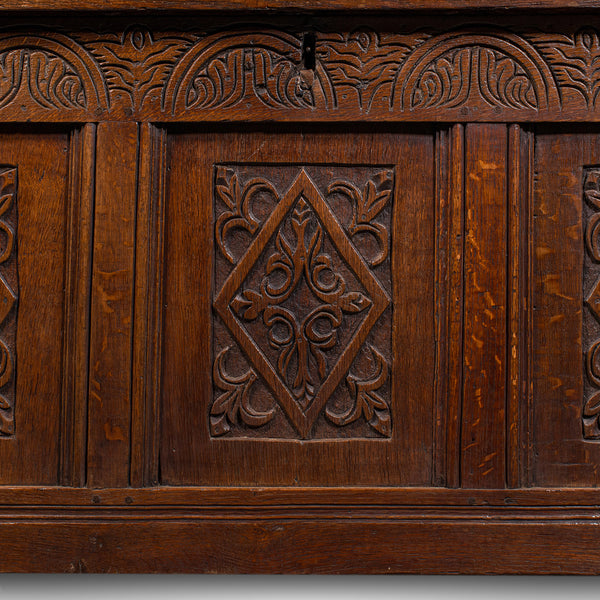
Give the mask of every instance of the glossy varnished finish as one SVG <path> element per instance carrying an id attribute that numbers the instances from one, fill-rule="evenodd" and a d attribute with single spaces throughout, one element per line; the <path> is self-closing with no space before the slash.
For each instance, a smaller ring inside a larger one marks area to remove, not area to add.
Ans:
<path id="1" fill-rule="evenodd" d="M 0 35 L 0 320 L 0 567 L 1 571 L 341 573 L 599 573 L 600 357 L 600 157 L 600 83 L 595 67 L 600 55 L 600 15 L 585 1 L 444 2 L 383 0 L 369 5 L 325 0 L 306 3 L 234 0 L 197 4 L 148 0 L 100 5 L 92 0 L 46 3 L 31 0 L 9 7 Z"/>

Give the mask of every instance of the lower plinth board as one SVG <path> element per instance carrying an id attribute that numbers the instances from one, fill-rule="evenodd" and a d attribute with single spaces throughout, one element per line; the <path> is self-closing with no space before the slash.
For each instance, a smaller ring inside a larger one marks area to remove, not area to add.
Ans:
<path id="1" fill-rule="evenodd" d="M 234 515 L 225 512 L 211 516 L 197 517 L 148 514 L 134 517 L 102 515 L 82 517 L 57 513 L 31 518 L 3 518 L 0 522 L 0 548 L 3 558 L 1 568 L 3 572 L 220 573 L 334 573 L 495 574 L 598 574 L 600 570 L 600 533 L 598 517 L 572 518 L 565 513 L 552 518 L 516 519 L 511 514 L 501 518 L 440 516 L 425 518 L 311 516 L 289 517 Z"/>
<path id="2" fill-rule="evenodd" d="M 0 568 L 1 572 L 180 573 L 404 573 L 427 574 L 600 574 L 600 513 L 595 489 L 564 489 L 476 490 L 373 488 L 318 489 L 246 488 L 171 488 L 106 490 L 43 488 L 6 488 L 0 491 Z"/>

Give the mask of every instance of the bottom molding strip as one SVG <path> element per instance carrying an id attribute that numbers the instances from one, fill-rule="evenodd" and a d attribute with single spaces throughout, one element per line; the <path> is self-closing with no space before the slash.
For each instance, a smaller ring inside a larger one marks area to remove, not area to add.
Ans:
<path id="1" fill-rule="evenodd" d="M 248 520 L 198 520 L 172 521 L 156 519 L 108 522 L 102 517 L 73 521 L 44 519 L 21 521 L 0 519 L 0 570 L 4 572 L 235 573 L 310 573 L 517 574 L 600 574 L 600 519 L 554 521 L 539 519 L 522 522 L 499 522 L 492 519 L 480 519 L 467 522 L 449 522 L 437 519 L 419 521 L 283 519 L 259 522 Z"/>

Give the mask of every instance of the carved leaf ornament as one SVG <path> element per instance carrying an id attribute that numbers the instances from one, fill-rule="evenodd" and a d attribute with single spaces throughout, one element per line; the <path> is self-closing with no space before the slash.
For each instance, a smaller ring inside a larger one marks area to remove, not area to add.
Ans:
<path id="1" fill-rule="evenodd" d="M 0 110 L 31 100 L 38 109 L 52 115 L 64 110 L 97 115 L 107 112 L 122 118 L 146 113 L 171 118 L 251 106 L 310 115 L 314 110 L 397 113 L 415 113 L 444 110 L 457 117 L 499 110 L 560 115 L 564 97 L 569 97 L 569 108 L 595 111 L 600 85 L 600 39 L 597 30 L 589 25 L 561 33 L 478 25 L 447 31 L 377 31 L 364 27 L 348 32 L 313 32 L 316 44 L 314 65 L 307 69 L 303 55 L 303 32 L 250 25 L 208 32 L 201 31 L 171 32 L 133 24 L 120 31 L 108 32 L 79 31 L 74 33 L 5 31 L 0 34 Z"/>
<path id="2" fill-rule="evenodd" d="M 324 196 L 305 170 L 301 170 L 287 191 L 281 197 L 273 184 L 263 178 L 252 178 L 242 183 L 234 170 L 218 167 L 214 194 L 222 209 L 215 220 L 215 236 L 219 250 L 227 260 L 235 265 L 215 298 L 214 308 L 251 364 L 251 369 L 242 375 L 227 374 L 223 364 L 224 349 L 215 356 L 214 382 L 219 391 L 211 409 L 211 431 L 213 435 L 226 434 L 237 420 L 250 427 L 262 426 L 274 416 L 273 410 L 260 412 L 252 408 L 252 387 L 258 376 L 262 379 L 278 404 L 301 437 L 307 437 L 331 396 L 346 375 L 349 397 L 353 404 L 345 416 L 327 410 L 327 416 L 336 426 L 343 426 L 363 417 L 375 431 L 388 437 L 391 423 L 388 401 L 376 393 L 388 380 L 388 362 L 375 348 L 370 347 L 376 373 L 365 380 L 347 373 L 375 323 L 390 304 L 388 293 L 370 269 L 386 260 L 389 244 L 388 233 L 384 226 L 374 220 L 390 201 L 392 182 L 390 172 L 380 173 L 360 190 L 351 182 L 339 180 L 330 184 L 326 194 L 343 194 L 352 204 L 353 216 L 346 229 L 340 224 Z M 259 191 L 273 197 L 275 207 L 263 223 L 252 212 L 252 199 Z M 378 249 L 376 256 L 364 257 L 350 240 L 359 233 L 374 236 Z M 250 241 L 245 254 L 235 257 L 226 241 L 242 232 Z M 340 349 L 340 334 L 349 342 Z M 228 422 L 226 427 L 221 424 L 225 415 Z"/>

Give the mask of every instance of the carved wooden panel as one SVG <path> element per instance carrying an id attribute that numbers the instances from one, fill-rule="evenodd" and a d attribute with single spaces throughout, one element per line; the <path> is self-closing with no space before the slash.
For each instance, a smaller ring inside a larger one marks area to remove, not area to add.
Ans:
<path id="1" fill-rule="evenodd" d="M 234 22 L 217 17 L 198 27 L 154 20 L 114 22 L 108 27 L 100 21 L 94 30 L 82 30 L 79 23 L 57 22 L 53 29 L 7 25 L 0 34 L 0 113 L 4 120 L 20 121 L 25 110 L 33 120 L 96 120 L 100 118 L 151 120 L 220 120 L 388 118 L 473 121 L 540 119 L 559 120 L 573 116 L 597 120 L 600 82 L 595 64 L 600 52 L 599 18 L 570 18 L 560 22 L 544 23 L 538 19 L 501 17 L 471 23 L 451 17 L 425 24 L 415 16 L 396 20 L 380 18 L 336 20 L 334 27 L 328 19 L 315 16 L 309 24 L 290 15 L 275 21 L 265 17 L 260 23 L 240 17 Z"/>
<path id="2" fill-rule="evenodd" d="M 600 572 L 598 493 L 600 482 L 600 127 L 600 13 L 590 0 L 483 0 L 484 5 L 529 7 L 531 12 L 467 10 L 424 15 L 415 10 L 432 0 L 375 0 L 348 11 L 324 11 L 334 0 L 308 0 L 299 12 L 296 0 L 223 0 L 246 10 L 226 13 L 215 0 L 180 15 L 152 0 L 159 12 L 17 14 L 25 5 L 43 7 L 47 0 L 24 0 L 13 13 L 0 7 L 0 455 L 0 569 L 322 572 Z M 70 0 L 75 5 L 99 6 L 97 0 Z M 532 12 L 540 6 L 579 10 Z M 447 9 L 459 6 L 460 0 L 439 0 Z"/>
<path id="3" fill-rule="evenodd" d="M 598 223 L 600 219 L 600 169 L 589 168 L 584 171 L 584 196 L 583 211 L 585 238 L 585 248 L 584 271 L 583 277 L 585 306 L 583 310 L 583 347 L 585 356 L 586 374 L 586 380 L 584 385 L 583 432 L 584 437 L 590 439 L 600 439 L 600 426 L 598 420 L 600 413 L 600 379 L 598 350 L 600 346 L 600 252 L 598 233 Z"/>
<path id="4" fill-rule="evenodd" d="M 535 140 L 535 169 L 537 174 L 531 216 L 533 225 L 532 238 L 534 244 L 532 257 L 533 287 L 530 301 L 532 310 L 527 330 L 532 344 L 532 384 L 526 421 L 529 425 L 530 463 L 530 480 L 532 485 L 598 486 L 600 482 L 600 454 L 598 420 L 598 341 L 600 337 L 600 323 L 598 315 L 598 282 L 600 278 L 597 225 L 599 216 L 598 192 L 600 155 L 598 151 L 598 134 L 593 132 L 557 132 L 541 130 Z"/>
<path id="5" fill-rule="evenodd" d="M 0 228 L 3 238 L 0 254 L 0 411 L 0 435 L 12 435 L 15 431 L 14 413 L 16 370 L 16 337 L 18 288 L 17 253 L 17 169 L 13 168 L 0 169 Z"/>
<path id="6" fill-rule="evenodd" d="M 215 320 L 213 336 L 215 399 L 211 407 L 211 435 L 257 435 L 261 437 L 389 437 L 391 433 L 390 395 L 391 339 L 391 271 L 390 267 L 391 201 L 393 190 L 393 171 L 384 167 L 251 167 L 223 165 L 215 168 L 215 238 L 219 252 L 215 259 Z"/>
<path id="7" fill-rule="evenodd" d="M 82 396 L 80 362 L 85 349 L 88 280 L 85 269 L 90 251 L 83 232 L 90 221 L 89 206 L 85 206 L 86 191 L 81 182 L 86 176 L 82 132 L 40 132 L 12 130 L 0 133 L 0 483 L 25 485 L 70 483 L 77 479 L 74 465 L 83 449 L 80 443 Z"/>
<path id="8" fill-rule="evenodd" d="M 163 483 L 233 484 L 237 480 L 267 484 L 336 485 L 353 482 L 403 481 L 430 485 L 433 478 L 433 424 L 438 400 L 435 393 L 436 362 L 447 349 L 445 342 L 435 348 L 435 315 L 444 310 L 445 290 L 434 293 L 436 243 L 434 173 L 434 135 L 423 131 L 409 134 L 385 132 L 349 134 L 334 130 L 322 133 L 310 130 L 246 132 L 224 130 L 193 134 L 167 133 L 165 198 L 149 214 L 163 214 L 164 223 L 154 230 L 165 232 L 156 241 L 156 271 L 149 271 L 148 282 L 158 281 L 163 308 L 149 334 L 156 354 L 146 362 L 145 380 L 157 382 L 147 388 L 151 408 L 157 401 L 162 419 L 158 462 Z M 183 344 L 188 349 L 184 355 L 175 350 Z"/>

